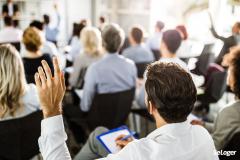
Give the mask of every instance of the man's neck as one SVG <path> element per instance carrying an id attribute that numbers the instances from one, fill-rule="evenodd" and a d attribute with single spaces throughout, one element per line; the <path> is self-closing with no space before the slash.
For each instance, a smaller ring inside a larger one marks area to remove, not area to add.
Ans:
<path id="1" fill-rule="evenodd" d="M 153 115 L 153 116 L 156 122 L 156 127 L 159 128 L 167 124 L 167 122 L 158 114 L 157 114 Z"/>
<path id="2" fill-rule="evenodd" d="M 162 54 L 163 52 L 162 57 L 163 58 L 176 58 L 176 54 L 174 53 L 172 53 L 168 51 L 163 51 Z"/>
<path id="3" fill-rule="evenodd" d="M 138 46 L 141 45 L 135 42 L 133 42 L 132 41 L 131 46 L 136 47 L 134 46 Z"/>

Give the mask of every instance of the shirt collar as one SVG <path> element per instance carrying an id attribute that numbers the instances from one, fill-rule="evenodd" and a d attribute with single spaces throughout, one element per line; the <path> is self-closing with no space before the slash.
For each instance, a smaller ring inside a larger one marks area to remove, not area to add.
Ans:
<path id="1" fill-rule="evenodd" d="M 167 124 L 159 128 L 158 128 L 152 132 L 147 136 L 147 138 L 154 139 L 162 135 L 170 135 L 185 134 L 187 132 L 189 132 L 189 130 L 191 127 L 192 126 L 188 120 L 185 121 L 180 123 L 173 123 Z"/>

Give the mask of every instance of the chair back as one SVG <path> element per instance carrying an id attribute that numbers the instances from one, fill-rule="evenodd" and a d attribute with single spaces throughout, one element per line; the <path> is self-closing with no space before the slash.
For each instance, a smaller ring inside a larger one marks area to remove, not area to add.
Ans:
<path id="1" fill-rule="evenodd" d="M 94 98 L 93 103 L 89 112 L 88 116 L 88 125 L 90 129 L 91 130 L 95 129 L 98 126 L 104 126 L 110 129 L 118 127 L 121 125 L 125 124 L 126 121 L 130 112 L 135 93 L 135 88 L 129 90 L 115 93 L 101 94 L 96 95 Z"/>
<path id="2" fill-rule="evenodd" d="M 236 160 L 240 159 L 240 142 L 239 144 L 240 140 L 240 131 L 239 133 L 235 133 L 235 134 L 227 144 L 224 148 L 223 151 L 236 151 L 236 154 L 234 155 L 228 156 L 224 155 L 226 156 L 221 155 L 223 156 L 219 156 L 220 160 Z"/>
<path id="3" fill-rule="evenodd" d="M 153 56 L 154 54 L 155 61 L 158 61 L 160 59 L 161 55 L 161 54 L 160 50 L 152 50 Z"/>
<path id="4" fill-rule="evenodd" d="M 209 100 L 210 98 L 210 103 L 214 103 L 218 101 L 222 96 L 226 90 L 227 84 L 226 86 L 227 72 L 225 71 L 222 72 L 218 71 L 217 72 L 213 72 L 209 78 L 209 79 L 206 85 L 205 93 L 207 96 Z"/>
<path id="5" fill-rule="evenodd" d="M 87 67 L 83 68 L 80 70 L 80 72 L 77 82 L 76 86 L 73 88 L 82 89 L 84 85 L 84 78 L 86 74 L 87 70 Z"/>
<path id="6" fill-rule="evenodd" d="M 30 159 L 36 155 L 39 154 L 38 139 L 40 137 L 41 129 L 42 111 L 36 111 L 36 112 L 21 118 L 19 118 L 3 121 L 0 122 L 0 159 L 3 160 L 25 160 Z"/>
<path id="7" fill-rule="evenodd" d="M 135 64 L 137 68 L 137 72 L 138 78 L 143 78 L 144 74 L 145 71 L 147 66 L 150 62 L 144 62 L 142 63 L 137 63 Z"/>

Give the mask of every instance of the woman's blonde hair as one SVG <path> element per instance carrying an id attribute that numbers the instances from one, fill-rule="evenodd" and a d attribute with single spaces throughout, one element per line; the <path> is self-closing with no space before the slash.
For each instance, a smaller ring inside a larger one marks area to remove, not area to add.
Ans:
<path id="1" fill-rule="evenodd" d="M 27 50 L 31 52 L 37 52 L 39 50 L 43 43 L 43 40 L 38 29 L 34 27 L 29 27 L 24 31 L 23 36 L 23 42 Z"/>
<path id="2" fill-rule="evenodd" d="M 0 118 L 2 118 L 7 115 L 7 114 L 11 116 L 15 116 L 15 112 L 20 108 L 22 107 L 22 104 L 21 99 L 25 91 L 26 83 L 24 69 L 22 61 L 19 53 L 13 46 L 9 45 L 1 45 L 0 48 L 0 101 Z"/>
<path id="3" fill-rule="evenodd" d="M 81 42 L 83 46 L 84 52 L 92 56 L 98 56 L 100 53 L 101 48 L 102 44 L 101 32 L 98 29 L 94 27 L 86 27 L 82 30 L 81 35 Z"/>

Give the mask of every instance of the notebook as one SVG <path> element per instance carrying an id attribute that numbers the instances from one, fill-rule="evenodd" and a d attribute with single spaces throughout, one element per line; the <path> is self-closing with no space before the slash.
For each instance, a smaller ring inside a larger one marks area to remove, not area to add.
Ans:
<path id="1" fill-rule="evenodd" d="M 131 132 L 127 126 L 122 126 L 120 127 L 115 129 L 109 130 L 109 131 L 99 135 L 98 137 L 97 135 L 97 138 L 100 142 L 107 150 L 109 153 L 113 153 L 113 154 L 118 152 L 122 149 L 121 148 L 117 146 L 115 141 L 117 137 L 119 137 L 121 135 L 126 135 L 126 136 L 131 134 Z"/>

